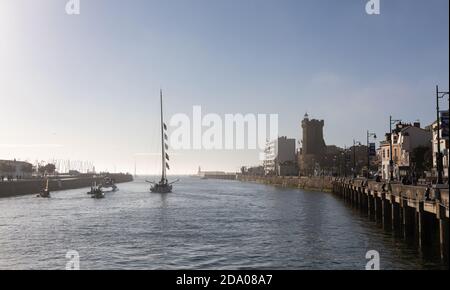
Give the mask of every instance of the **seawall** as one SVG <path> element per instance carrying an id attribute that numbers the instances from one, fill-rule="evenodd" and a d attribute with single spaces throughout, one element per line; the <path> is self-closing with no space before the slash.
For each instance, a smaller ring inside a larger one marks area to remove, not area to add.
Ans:
<path id="1" fill-rule="evenodd" d="M 0 182 L 0 198 L 16 196 L 35 194 L 39 193 L 44 188 L 45 180 L 41 179 L 34 179 L 32 180 L 26 180 L 6 182 Z M 51 192 L 63 190 L 75 189 L 89 187 L 95 182 L 99 183 L 103 180 L 103 176 L 99 175 L 95 176 L 83 176 L 75 177 L 53 178 L 49 179 L 49 188 Z M 116 183 L 124 183 L 133 181 L 132 175 L 126 174 L 109 174 L 108 176 L 114 179 Z"/>
<path id="2" fill-rule="evenodd" d="M 304 177 L 292 176 L 288 177 L 278 176 L 255 176 L 243 175 L 239 174 L 237 178 L 239 181 L 248 182 L 252 182 L 270 185 L 303 189 L 313 191 L 331 192 L 333 188 L 333 181 L 332 177 L 322 176 L 324 177 Z"/>

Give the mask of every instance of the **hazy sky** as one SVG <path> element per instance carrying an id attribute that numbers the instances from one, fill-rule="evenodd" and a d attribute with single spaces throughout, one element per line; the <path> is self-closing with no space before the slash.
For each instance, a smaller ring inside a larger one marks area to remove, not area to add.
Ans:
<path id="1" fill-rule="evenodd" d="M 381 0 L 381 15 L 370 16 L 365 13 L 366 0 L 132 0 L 81 0 L 81 15 L 70 16 L 65 13 L 66 0 L 0 0 L 0 159 L 42 160 L 55 159 L 90 160 L 100 169 L 133 171 L 136 158 L 138 173 L 154 173 L 160 165 L 159 157 L 151 154 L 159 152 L 159 87 L 165 90 L 167 118 L 176 113 L 192 114 L 192 105 L 201 105 L 204 113 L 280 113 L 280 135 L 301 138 L 300 122 L 306 111 L 313 117 L 325 119 L 325 140 L 327 144 L 350 145 L 354 137 L 364 142 L 367 128 L 382 136 L 388 129 L 388 115 L 408 121 L 418 120 L 427 125 L 435 118 L 434 90 L 437 83 L 448 91 L 449 67 L 449 0 Z M 178 151 L 172 158 L 172 173 L 194 172 L 200 164 L 206 170 L 237 170 L 240 166 L 258 164 L 257 151 Z"/>

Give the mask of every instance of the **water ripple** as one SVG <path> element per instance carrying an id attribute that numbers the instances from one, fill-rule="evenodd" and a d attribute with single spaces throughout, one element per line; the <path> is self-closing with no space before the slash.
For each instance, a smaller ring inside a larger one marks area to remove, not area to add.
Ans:
<path id="1" fill-rule="evenodd" d="M 410 246 L 387 233 L 333 196 L 328 194 L 229 181 L 202 180 L 194 178 L 182 178 L 171 195 L 150 194 L 146 183 L 142 180 L 119 185 L 120 191 L 107 194 L 107 198 L 93 201 L 86 193 L 86 189 L 72 190 L 53 193 L 50 200 L 38 199 L 33 196 L 0 199 L 0 269 L 64 269 L 67 261 L 65 255 L 68 250 L 77 250 L 80 254 L 80 265 L 84 269 L 364 269 L 366 263 L 365 254 L 368 250 L 378 250 L 381 255 L 381 265 L 383 269 L 421 269 L 444 268 L 439 262 L 423 258 Z"/>

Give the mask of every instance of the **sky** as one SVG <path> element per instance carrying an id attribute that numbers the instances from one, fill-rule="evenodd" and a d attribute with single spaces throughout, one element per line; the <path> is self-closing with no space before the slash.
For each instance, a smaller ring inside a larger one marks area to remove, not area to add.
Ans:
<path id="1" fill-rule="evenodd" d="M 324 135 L 326 144 L 351 145 L 354 139 L 365 143 L 367 130 L 377 133 L 380 139 L 389 129 L 389 116 L 409 122 L 420 120 L 424 126 L 435 120 L 435 86 L 449 90 L 449 0 L 380 0 L 380 15 L 368 15 L 365 10 L 366 0 L 138 0 L 129 1 L 109 0 L 80 0 L 80 15 L 68 15 L 65 10 L 67 0 L 0 0 L 0 159 L 39 160 L 80 160 L 93 162 L 98 170 L 133 172 L 135 163 L 138 175 L 159 173 L 160 162 L 159 115 L 159 89 L 164 89 L 166 120 L 179 113 L 191 115 L 193 106 L 200 105 L 204 114 L 279 114 L 279 135 L 301 139 L 300 123 L 306 111 L 312 118 L 325 119 Z M 200 165 L 205 170 L 237 171 L 242 165 L 258 165 L 259 150 L 171 150 L 171 174 L 194 173 Z"/>

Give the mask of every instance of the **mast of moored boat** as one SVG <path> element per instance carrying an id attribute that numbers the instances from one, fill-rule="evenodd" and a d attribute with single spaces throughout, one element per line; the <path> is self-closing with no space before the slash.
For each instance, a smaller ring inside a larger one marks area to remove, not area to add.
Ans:
<path id="1" fill-rule="evenodd" d="M 165 123 L 164 125 L 163 110 L 163 97 L 162 88 L 160 91 L 160 96 L 161 116 L 161 134 L 162 162 L 162 175 L 161 182 L 162 184 L 166 184 L 167 183 L 166 174 L 166 161 L 165 152 L 164 129 Z"/>

